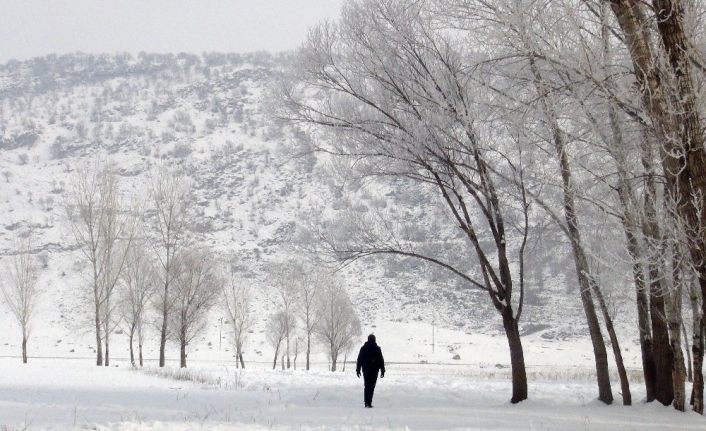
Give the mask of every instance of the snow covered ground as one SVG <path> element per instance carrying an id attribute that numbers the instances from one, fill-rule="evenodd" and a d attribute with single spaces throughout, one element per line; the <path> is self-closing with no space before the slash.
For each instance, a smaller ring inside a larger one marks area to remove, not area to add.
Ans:
<path id="1" fill-rule="evenodd" d="M 606 406 L 596 401 L 593 381 L 579 377 L 531 381 L 529 401 L 516 405 L 509 404 L 510 386 L 506 379 L 499 379 L 492 370 L 468 366 L 410 365 L 390 365 L 385 379 L 379 381 L 372 410 L 362 408 L 362 385 L 349 366 L 346 372 L 266 370 L 266 364 L 255 364 L 252 369 L 238 370 L 224 363 L 195 362 L 184 376 L 175 369 L 168 369 L 159 376 L 157 369 L 150 367 L 142 371 L 131 370 L 123 361 L 110 368 L 97 368 L 87 360 L 36 359 L 24 367 L 17 359 L 0 358 L 0 430 L 35 429 L 165 430 L 208 429 L 222 430 L 305 429 L 375 430 L 382 429 L 433 430 L 437 429 L 578 430 L 703 430 L 706 426 L 705 418 L 692 413 L 677 413 L 668 407 L 640 402 L 639 388 L 635 384 L 633 398 L 638 401 L 633 407 Z M 187 376 L 194 380 L 178 380 Z"/>

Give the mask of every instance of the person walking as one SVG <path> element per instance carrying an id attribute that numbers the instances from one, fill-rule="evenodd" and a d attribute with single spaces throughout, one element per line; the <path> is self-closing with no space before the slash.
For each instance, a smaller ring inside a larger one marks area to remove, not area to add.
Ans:
<path id="1" fill-rule="evenodd" d="M 356 374 L 359 379 L 362 371 L 364 379 L 364 403 L 366 408 L 372 408 L 372 399 L 379 371 L 380 377 L 384 379 L 385 371 L 385 367 L 384 360 L 381 349 L 377 344 L 375 335 L 370 334 L 366 343 L 361 348 L 357 359 Z"/>

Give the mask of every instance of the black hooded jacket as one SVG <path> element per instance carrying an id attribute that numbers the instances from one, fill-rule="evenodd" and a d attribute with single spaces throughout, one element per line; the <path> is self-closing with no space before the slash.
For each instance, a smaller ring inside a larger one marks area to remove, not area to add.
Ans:
<path id="1" fill-rule="evenodd" d="M 376 373 L 381 370 L 384 375 L 385 371 L 384 359 L 380 347 L 375 342 L 367 341 L 361 348 L 357 360 L 356 372 L 360 372 L 362 367 L 363 373 Z"/>

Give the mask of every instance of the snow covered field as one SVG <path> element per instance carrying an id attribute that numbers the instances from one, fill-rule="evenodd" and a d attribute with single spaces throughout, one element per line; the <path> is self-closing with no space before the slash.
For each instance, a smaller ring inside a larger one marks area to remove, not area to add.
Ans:
<path id="1" fill-rule="evenodd" d="M 385 379 L 379 381 L 372 411 L 362 407 L 362 382 L 356 378 L 350 367 L 343 373 L 266 370 L 266 364 L 256 364 L 255 369 L 237 370 L 224 364 L 196 363 L 188 371 L 188 377 L 197 381 L 179 380 L 177 369 L 161 370 L 171 377 L 153 375 L 157 370 L 150 367 L 143 371 L 133 371 L 121 361 L 117 367 L 97 368 L 87 360 L 38 359 L 24 367 L 15 359 L 0 359 L 3 376 L 0 380 L 0 430 L 34 429 L 169 430 L 196 429 L 236 430 L 287 429 L 355 429 L 362 430 L 395 429 L 425 430 L 440 429 L 577 430 L 703 430 L 706 424 L 702 416 L 674 412 L 670 407 L 641 404 L 638 384 L 634 389 L 635 407 L 604 406 L 595 400 L 594 382 L 577 377 L 573 379 L 531 381 L 529 401 L 516 405 L 509 404 L 510 385 L 507 380 L 494 377 L 493 371 L 461 366 L 390 365 Z"/>

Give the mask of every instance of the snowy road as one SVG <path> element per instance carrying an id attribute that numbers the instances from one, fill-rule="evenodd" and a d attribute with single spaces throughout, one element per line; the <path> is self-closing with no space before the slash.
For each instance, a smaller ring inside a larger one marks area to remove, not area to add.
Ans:
<path id="1" fill-rule="evenodd" d="M 530 387 L 530 400 L 515 406 L 509 404 L 509 382 L 480 378 L 460 371 L 439 372 L 421 368 L 390 367 L 387 377 L 379 382 L 372 410 L 362 408 L 362 383 L 350 373 L 248 370 L 240 372 L 219 365 L 190 370 L 200 383 L 147 375 L 124 367 L 99 368 L 79 361 L 38 360 L 24 367 L 15 360 L 0 359 L 0 429 L 115 429 L 119 430 L 244 429 L 354 429 L 367 430 L 390 429 L 435 430 L 441 429 L 566 430 L 582 429 L 597 430 L 704 430 L 706 419 L 698 415 L 676 413 L 667 407 L 640 404 L 627 408 L 617 405 L 605 406 L 593 400 L 594 386 L 589 382 L 534 381 Z"/>

